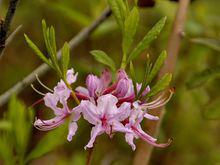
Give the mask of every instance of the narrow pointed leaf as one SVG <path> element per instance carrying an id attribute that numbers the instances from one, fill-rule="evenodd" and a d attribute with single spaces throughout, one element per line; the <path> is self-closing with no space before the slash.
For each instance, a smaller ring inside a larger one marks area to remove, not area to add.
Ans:
<path id="1" fill-rule="evenodd" d="M 90 52 L 95 58 L 97 61 L 110 67 L 112 71 L 116 71 L 116 66 L 113 60 L 104 52 L 100 50 L 94 50 Z"/>
<path id="2" fill-rule="evenodd" d="M 134 68 L 133 64 L 134 63 L 130 62 L 130 71 L 133 84 L 135 93 L 135 96 L 137 96 L 137 86 L 136 83 L 137 85 L 136 78 Z"/>
<path id="3" fill-rule="evenodd" d="M 62 49 L 62 55 L 61 60 L 63 75 L 65 78 L 66 74 L 68 68 L 70 57 L 70 52 L 69 48 L 68 43 L 65 43 Z"/>
<path id="4" fill-rule="evenodd" d="M 130 54 L 128 58 L 127 63 L 128 63 L 132 60 L 140 55 L 151 43 L 153 41 L 157 38 L 164 26 L 166 21 L 166 17 L 164 17 L 160 20 L 159 20 L 147 34 L 139 43 L 135 48 Z"/>
<path id="5" fill-rule="evenodd" d="M 134 7 L 131 12 L 130 12 L 128 17 L 126 18 L 125 22 L 123 38 L 123 50 L 124 54 L 127 54 L 128 51 L 132 43 L 133 43 L 134 37 L 135 36 L 138 25 L 139 17 L 138 9 L 135 7 Z"/>
<path id="6" fill-rule="evenodd" d="M 126 7 L 123 1 L 124 0 L 108 0 L 108 2 L 112 10 L 114 16 L 116 20 L 116 21 L 121 29 L 123 29 L 124 25 L 124 23 L 126 12 Z"/>
<path id="7" fill-rule="evenodd" d="M 206 69 L 200 72 L 195 74 L 188 80 L 186 84 L 189 89 L 190 89 L 202 86 L 203 85 L 210 80 L 214 79 L 220 76 L 220 66 L 214 66 L 216 67 Z"/>
<path id="8" fill-rule="evenodd" d="M 151 71 L 150 72 L 150 73 L 147 78 L 147 83 L 149 83 L 154 79 L 152 78 L 156 78 L 155 77 L 158 73 L 164 62 L 167 56 L 167 55 L 166 51 L 163 51 L 159 56 L 156 61 Z"/>
<path id="9" fill-rule="evenodd" d="M 168 87 L 169 84 L 172 78 L 172 74 L 168 73 L 166 74 L 152 87 L 150 91 L 146 96 L 147 97 L 151 97 L 155 95 L 163 90 Z"/>
<path id="10" fill-rule="evenodd" d="M 219 39 L 207 38 L 194 38 L 190 40 L 194 43 L 195 43 L 204 45 L 215 50 L 220 52 L 220 40 Z"/>
<path id="11" fill-rule="evenodd" d="M 47 64 L 52 67 L 51 63 L 44 55 L 34 43 L 30 40 L 26 34 L 24 34 L 25 39 L 27 43 L 29 46 L 41 60 Z"/>

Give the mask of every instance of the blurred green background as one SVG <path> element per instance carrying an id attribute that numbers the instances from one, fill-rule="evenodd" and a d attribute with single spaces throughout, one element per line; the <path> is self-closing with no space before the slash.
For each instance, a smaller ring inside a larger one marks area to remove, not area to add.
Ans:
<path id="1" fill-rule="evenodd" d="M 160 142 L 172 137 L 174 140 L 172 145 L 164 149 L 154 149 L 150 164 L 177 165 L 187 165 L 191 164 L 214 165 L 220 164 L 220 76 L 220 0 L 194 0 L 190 5 L 185 31 L 173 80 L 172 85 L 176 87 L 176 93 L 167 106 L 165 116 L 159 136 Z M 21 0 L 18 7 L 11 28 L 12 32 L 17 26 L 22 25 L 21 29 L 7 48 L 4 55 L 0 60 L 0 94 L 4 92 L 42 63 L 25 42 L 23 35 L 25 32 L 45 53 L 46 49 L 43 43 L 41 24 L 41 20 L 45 19 L 47 24 L 55 26 L 58 48 L 78 33 L 83 27 L 87 26 L 102 13 L 107 4 L 105 0 L 35 0 Z M 71 143 L 66 141 L 67 128 L 64 126 L 50 133 L 41 132 L 32 127 L 33 113 L 41 114 L 47 110 L 43 105 L 36 105 L 33 110 L 25 109 L 41 97 L 28 86 L 18 97 L 23 103 L 18 102 L 17 98 L 12 98 L 10 104 L 0 107 L 0 115 L 2 119 L 0 123 L 0 154 L 4 158 L 0 158 L 0 165 L 10 153 L 13 159 L 3 162 L 9 164 L 24 163 L 24 159 L 36 146 L 40 146 L 29 163 L 46 165 L 59 164 L 85 164 L 87 152 L 83 148 L 89 139 L 91 127 L 81 119 L 78 132 Z M 89 53 L 90 50 L 99 49 L 106 51 L 119 65 L 121 61 L 121 34 L 112 16 L 107 20 L 84 42 L 71 52 L 71 64 L 79 74 L 78 84 L 85 84 L 85 76 L 89 73 L 99 73 L 104 67 L 96 62 Z M 135 61 L 134 65 L 139 82 L 143 76 L 146 54 L 149 53 L 152 60 L 156 58 L 162 50 L 165 50 L 177 7 L 177 2 L 166 0 L 157 0 L 154 7 L 140 8 L 141 19 L 136 40 L 138 42 L 159 19 L 164 16 L 168 17 L 166 25 L 159 37 L 143 55 Z M 124 165 L 131 164 L 134 154 L 130 147 L 126 144 L 122 135 L 117 135 L 111 140 L 103 134 L 98 139 L 93 158 L 93 164 L 120 164 Z M 52 88 L 58 80 L 54 72 L 51 71 L 40 79 Z M 7 9 L 8 1 L 1 1 L 0 12 L 0 17 L 3 18 Z M 7 130 L 16 129 L 19 135 L 9 134 Z M 23 140 L 11 143 L 15 136 Z M 39 83 L 34 83 L 39 90 L 43 90 Z M 26 148 L 22 152 L 21 148 Z"/>

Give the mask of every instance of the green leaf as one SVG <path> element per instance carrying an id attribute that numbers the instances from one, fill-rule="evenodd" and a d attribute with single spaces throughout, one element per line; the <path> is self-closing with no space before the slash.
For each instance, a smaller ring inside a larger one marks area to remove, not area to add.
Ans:
<path id="1" fill-rule="evenodd" d="M 1 134 L 0 139 L 0 158 L 2 158 L 2 161 L 3 159 L 5 165 L 14 165 L 15 163 L 15 156 L 13 154 L 13 150 L 11 142 L 9 140 L 7 135 L 9 134 Z"/>
<path id="2" fill-rule="evenodd" d="M 128 51 L 132 43 L 133 43 L 134 37 L 135 36 L 138 25 L 139 19 L 139 13 L 137 8 L 135 6 L 129 14 L 125 21 L 124 29 L 123 40 L 123 50 L 124 54 L 127 54 Z"/>
<path id="3" fill-rule="evenodd" d="M 0 130 L 8 130 L 6 131 L 11 130 L 12 126 L 10 121 L 6 120 L 0 120 Z"/>
<path id="4" fill-rule="evenodd" d="M 57 61 L 57 53 L 56 44 L 55 31 L 53 26 L 51 26 L 49 32 L 50 33 L 49 36 L 51 46 L 55 60 Z"/>
<path id="5" fill-rule="evenodd" d="M 70 53 L 69 46 L 67 42 L 66 41 L 62 49 L 62 53 L 61 62 L 63 74 L 64 78 L 66 78 L 66 75 L 69 63 L 70 57 Z"/>
<path id="6" fill-rule="evenodd" d="M 205 38 L 194 38 L 190 40 L 194 43 L 195 43 L 204 45 L 215 50 L 220 52 L 220 40 L 219 39 Z"/>
<path id="7" fill-rule="evenodd" d="M 155 77 L 158 73 L 164 62 L 167 56 L 167 55 L 166 51 L 165 51 L 161 52 L 161 53 L 157 59 L 154 65 L 147 78 L 147 83 L 149 83 L 154 79 L 152 78 L 156 78 Z"/>
<path id="8" fill-rule="evenodd" d="M 127 10 L 125 5 L 123 1 L 124 0 L 108 0 L 108 2 L 112 10 L 114 16 L 116 20 L 116 21 L 121 29 L 123 30 L 124 24 L 124 22 L 126 15 Z"/>
<path id="9" fill-rule="evenodd" d="M 206 107 L 202 110 L 203 116 L 207 119 L 213 120 L 218 119 L 219 121 L 220 117 L 220 104 L 219 100 L 220 98 L 217 98 L 213 100 L 206 105 L 202 107 Z"/>
<path id="10" fill-rule="evenodd" d="M 31 161 L 29 160 L 35 159 L 44 155 L 48 153 L 49 152 L 53 151 L 55 149 L 59 146 L 63 144 L 66 140 L 66 136 L 64 132 L 66 132 L 66 128 L 67 129 L 65 125 L 63 125 L 56 129 L 47 133 L 38 143 L 28 155 L 26 161 L 27 162 Z"/>
<path id="11" fill-rule="evenodd" d="M 52 64 L 51 63 L 39 49 L 28 37 L 25 33 L 24 35 L 25 39 L 30 48 L 31 48 L 40 59 L 51 67 L 53 68 Z"/>
<path id="12" fill-rule="evenodd" d="M 166 20 L 166 17 L 164 17 L 160 20 L 159 20 L 147 34 L 139 43 L 135 48 L 130 54 L 128 58 L 127 63 L 128 63 L 132 60 L 140 55 L 151 43 L 153 41 L 156 39 L 163 28 L 165 24 Z"/>
<path id="13" fill-rule="evenodd" d="M 137 86 L 136 83 L 137 85 L 135 73 L 134 69 L 133 64 L 134 63 L 130 62 L 130 71 L 133 84 L 135 93 L 135 96 L 137 96 Z"/>
<path id="14" fill-rule="evenodd" d="M 190 78 L 187 82 L 186 84 L 189 89 L 190 89 L 202 86 L 203 85 L 208 81 L 220 76 L 220 66 L 214 66 L 216 67 L 206 69 L 198 73 L 197 73 Z"/>
<path id="15" fill-rule="evenodd" d="M 90 52 L 95 58 L 97 61 L 110 67 L 113 72 L 116 71 L 116 66 L 113 60 L 104 52 L 100 50 L 94 50 Z"/>
<path id="16" fill-rule="evenodd" d="M 155 95 L 163 90 L 167 87 L 168 87 L 169 84 L 172 78 L 172 74 L 168 73 L 166 74 L 152 87 L 150 91 L 146 96 L 147 97 L 151 97 Z"/>
<path id="17" fill-rule="evenodd" d="M 14 96 L 13 96 L 10 101 L 9 104 L 8 119 L 10 120 L 12 127 L 12 131 L 13 139 L 15 140 L 16 150 L 19 156 L 19 159 L 22 159 L 24 156 L 29 139 L 30 132 L 32 127 L 32 119 L 31 121 L 29 117 L 28 119 L 28 111 L 30 111 L 31 110 L 27 110 L 26 106 Z"/>

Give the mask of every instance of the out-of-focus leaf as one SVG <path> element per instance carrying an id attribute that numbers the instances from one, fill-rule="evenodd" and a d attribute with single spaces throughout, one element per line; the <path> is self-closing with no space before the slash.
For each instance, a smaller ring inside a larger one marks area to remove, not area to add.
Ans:
<path id="1" fill-rule="evenodd" d="M 166 17 L 164 17 L 158 21 L 153 27 L 139 43 L 135 48 L 130 54 L 128 58 L 127 63 L 128 63 L 132 60 L 137 57 L 149 46 L 151 42 L 155 40 L 163 28 L 165 24 L 166 20 Z"/>
<path id="2" fill-rule="evenodd" d="M 163 90 L 167 87 L 168 87 L 169 84 L 172 78 L 172 74 L 168 73 L 166 74 L 152 87 L 150 91 L 146 96 L 147 97 L 151 97 L 155 95 Z"/>
<path id="3" fill-rule="evenodd" d="M 59 146 L 63 144 L 66 140 L 66 136 L 64 132 L 66 131 L 66 126 L 64 125 L 56 129 L 47 133 L 38 143 L 34 148 L 28 155 L 26 159 L 26 162 L 28 162 L 33 159 L 40 157 L 55 149 Z"/>
<path id="4" fill-rule="evenodd" d="M 10 145 L 12 145 L 8 138 L 7 139 L 7 135 L 5 134 L 1 134 L 0 139 L 0 158 L 2 158 L 2 161 L 3 159 L 5 165 L 11 165 L 15 164 L 14 159 L 12 146 Z"/>
<path id="5" fill-rule="evenodd" d="M 135 7 L 134 7 L 125 20 L 124 28 L 123 41 L 123 50 L 124 54 L 128 54 L 127 53 L 134 39 L 134 35 L 135 36 L 138 25 L 139 17 L 139 13 L 137 8 Z"/>
<path id="6" fill-rule="evenodd" d="M 194 43 L 196 43 L 201 44 L 209 47 L 215 50 L 220 52 L 220 40 L 219 39 L 205 38 L 194 38 L 190 40 Z"/>
<path id="7" fill-rule="evenodd" d="M 118 23 L 119 27 L 123 30 L 125 17 L 126 17 L 126 10 L 127 10 L 125 5 L 123 1 L 124 0 L 108 0 L 108 2 L 111 8 L 117 23 Z"/>
<path id="8" fill-rule="evenodd" d="M 166 51 L 163 51 L 159 56 L 156 61 L 154 65 L 147 78 L 147 83 L 150 83 L 153 79 L 158 73 L 164 62 L 167 56 L 167 55 Z"/>
<path id="9" fill-rule="evenodd" d="M 68 43 L 65 43 L 62 49 L 62 56 L 61 60 L 63 75 L 65 79 L 66 75 L 69 63 L 70 57 L 70 52 L 69 48 Z"/>
<path id="10" fill-rule="evenodd" d="M 209 104 L 203 107 L 206 107 L 202 110 L 203 116 L 207 119 L 213 120 L 217 119 L 220 119 L 220 102 L 219 100 L 220 98 L 218 98 L 214 100 L 209 103 L 207 103 Z"/>
<path id="11" fill-rule="evenodd" d="M 186 84 L 188 88 L 195 88 L 203 85 L 208 81 L 214 79 L 219 76 L 220 76 L 220 66 L 217 66 L 212 68 L 206 69 L 204 70 L 198 73 L 197 73 L 190 78 L 187 82 Z"/>
<path id="12" fill-rule="evenodd" d="M 26 41 L 29 46 L 41 60 L 47 64 L 51 67 L 53 68 L 52 64 L 51 63 L 44 55 L 39 49 L 29 38 L 26 34 L 24 34 L 25 38 Z"/>
<path id="13" fill-rule="evenodd" d="M 27 112 L 30 110 L 27 110 L 25 105 L 14 96 L 10 99 L 8 117 L 11 123 L 12 127 L 12 134 L 14 137 L 13 139 L 15 140 L 16 150 L 19 156 L 20 157 L 24 156 L 28 142 L 30 133 L 32 126 L 32 122 L 28 116 L 29 113 Z"/>
<path id="14" fill-rule="evenodd" d="M 90 52 L 95 58 L 97 61 L 110 67 L 113 72 L 116 71 L 116 66 L 113 60 L 104 52 L 100 50 L 94 50 Z"/>
<path id="15" fill-rule="evenodd" d="M 50 4 L 50 8 L 51 8 L 57 12 L 58 12 L 64 16 L 66 16 L 73 21 L 78 23 L 82 26 L 88 26 L 91 21 L 91 20 L 88 16 L 81 12 L 76 10 L 71 7 L 71 8 L 64 5 L 62 3 L 48 2 L 49 6 Z"/>
<path id="16" fill-rule="evenodd" d="M 0 130 L 10 130 L 12 126 L 10 121 L 5 120 L 1 120 L 0 123 Z"/>
<path id="17" fill-rule="evenodd" d="M 137 87 L 136 82 L 137 84 L 136 79 L 134 67 L 132 61 L 130 63 L 130 71 L 133 84 L 135 93 L 135 97 L 137 94 Z"/>

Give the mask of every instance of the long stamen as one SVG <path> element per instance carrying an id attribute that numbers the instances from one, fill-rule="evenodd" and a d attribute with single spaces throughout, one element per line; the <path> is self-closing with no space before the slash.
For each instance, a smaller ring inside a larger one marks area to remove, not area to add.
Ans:
<path id="1" fill-rule="evenodd" d="M 49 91 L 53 93 L 53 90 L 48 87 L 42 83 L 42 82 L 39 78 L 37 74 L 35 75 L 37 80 L 41 86 L 42 86 Z"/>
<path id="2" fill-rule="evenodd" d="M 171 98 L 174 93 L 175 89 L 174 88 L 170 88 L 172 89 L 169 89 L 169 96 L 167 97 L 161 97 L 165 95 L 166 94 L 163 94 L 156 99 L 156 100 L 149 103 L 144 104 L 142 105 L 143 109 L 152 109 L 160 107 L 165 105 Z"/>
<path id="3" fill-rule="evenodd" d="M 43 96 L 47 95 L 43 93 L 36 89 L 32 83 L 31 85 L 32 89 L 37 93 Z"/>

